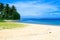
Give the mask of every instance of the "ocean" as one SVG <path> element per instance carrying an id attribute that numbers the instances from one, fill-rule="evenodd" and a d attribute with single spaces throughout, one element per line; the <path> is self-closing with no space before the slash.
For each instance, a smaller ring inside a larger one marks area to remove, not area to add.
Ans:
<path id="1" fill-rule="evenodd" d="M 23 19 L 18 22 L 26 23 L 37 24 L 41 24 L 52 25 L 59 25 L 60 27 L 60 19 L 38 19 L 28 18 L 30 19 L 26 18 L 28 19 L 25 18 Z"/>

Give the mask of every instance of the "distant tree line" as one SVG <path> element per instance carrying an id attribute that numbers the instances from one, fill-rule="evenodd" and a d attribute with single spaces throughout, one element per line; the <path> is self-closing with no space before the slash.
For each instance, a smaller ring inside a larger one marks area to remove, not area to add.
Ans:
<path id="1" fill-rule="evenodd" d="M 20 19 L 20 15 L 17 11 L 14 5 L 13 4 L 10 8 L 9 4 L 6 4 L 0 3 L 0 19 L 12 20 L 16 20 Z"/>

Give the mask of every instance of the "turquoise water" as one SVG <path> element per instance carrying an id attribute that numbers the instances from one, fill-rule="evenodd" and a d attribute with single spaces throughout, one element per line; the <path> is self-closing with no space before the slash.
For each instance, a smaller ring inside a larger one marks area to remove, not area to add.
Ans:
<path id="1" fill-rule="evenodd" d="M 53 25 L 60 25 L 60 20 L 56 19 L 24 19 L 20 20 L 20 22 L 25 23 L 37 24 L 42 24 Z"/>

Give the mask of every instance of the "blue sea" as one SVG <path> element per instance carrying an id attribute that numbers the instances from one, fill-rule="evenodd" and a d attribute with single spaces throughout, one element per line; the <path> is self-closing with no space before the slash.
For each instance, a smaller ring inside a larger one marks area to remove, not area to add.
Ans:
<path id="1" fill-rule="evenodd" d="M 37 19 L 29 18 L 31 19 L 26 18 L 28 19 L 25 18 L 21 20 L 20 21 L 20 22 L 25 23 L 37 24 L 41 24 L 52 25 L 59 25 L 60 27 L 60 19 Z"/>

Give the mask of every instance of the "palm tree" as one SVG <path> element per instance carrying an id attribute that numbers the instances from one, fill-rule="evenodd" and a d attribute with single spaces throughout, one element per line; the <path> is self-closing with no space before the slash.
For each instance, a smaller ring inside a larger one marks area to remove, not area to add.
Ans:
<path id="1" fill-rule="evenodd" d="M 14 5 L 13 5 L 11 9 L 12 14 L 12 18 L 15 19 L 20 19 L 20 16 L 16 9 Z"/>
<path id="2" fill-rule="evenodd" d="M 3 16 L 3 14 L 4 4 L 0 3 L 0 18 L 4 17 Z"/>
<path id="3" fill-rule="evenodd" d="M 0 3 L 0 19 L 16 19 L 14 20 L 19 19 L 20 19 L 20 15 L 17 11 L 14 5 L 13 4 L 11 8 L 9 5 L 10 4 L 3 5 L 5 4 Z"/>
<path id="4" fill-rule="evenodd" d="M 5 7 L 4 12 L 5 10 L 5 19 L 8 19 L 9 17 L 10 8 L 9 4 L 6 4 Z"/>

